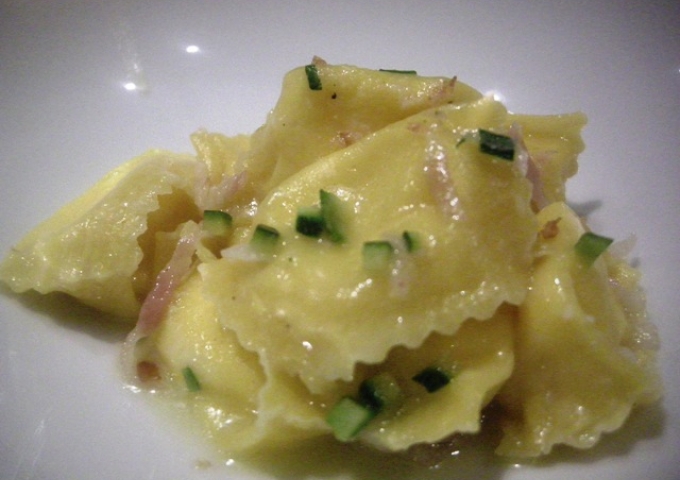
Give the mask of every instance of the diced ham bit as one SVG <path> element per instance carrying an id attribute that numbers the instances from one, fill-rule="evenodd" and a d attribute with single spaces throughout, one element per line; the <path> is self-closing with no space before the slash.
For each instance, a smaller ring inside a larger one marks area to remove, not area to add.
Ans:
<path id="1" fill-rule="evenodd" d="M 312 60 L 312 64 L 318 66 L 326 66 L 328 63 L 322 58 L 315 55 Z"/>
<path id="2" fill-rule="evenodd" d="M 135 328 L 129 333 L 123 345 L 121 359 L 123 371 L 129 382 L 134 385 L 145 381 L 153 368 L 138 361 L 137 348 L 141 341 L 150 334 L 161 324 L 174 292 L 190 271 L 193 263 L 193 258 L 200 236 L 200 229 L 197 224 L 191 223 L 185 227 L 185 233 L 180 239 L 170 260 L 166 266 L 158 275 L 154 286 L 143 302 Z"/>
<path id="3" fill-rule="evenodd" d="M 532 192 L 531 205 L 535 211 L 540 211 L 549 203 L 545 195 L 541 174 L 534 157 L 529 154 L 526 176 L 533 186 Z"/>
<path id="4" fill-rule="evenodd" d="M 425 126 L 423 123 L 419 123 L 413 122 L 408 124 L 407 129 L 412 132 L 417 134 L 422 133 L 423 133 Z"/>
<path id="5" fill-rule="evenodd" d="M 428 98 L 432 103 L 438 105 L 446 102 L 450 100 L 453 96 L 453 92 L 458 78 L 454 76 L 454 77 L 447 81 L 444 81 L 438 89 L 431 95 Z"/>
<path id="6" fill-rule="evenodd" d="M 192 264 L 200 234 L 197 224 L 189 233 L 180 238 L 170 260 L 164 269 L 158 275 L 154 286 L 144 301 L 142 305 L 136 327 L 139 333 L 144 336 L 149 334 L 159 325 L 172 298 L 172 294 L 189 272 Z"/>
<path id="7" fill-rule="evenodd" d="M 158 366 L 156 363 L 149 361 L 146 360 L 137 362 L 136 371 L 137 376 L 142 383 L 147 383 L 161 379 L 160 371 Z"/>
<path id="8" fill-rule="evenodd" d="M 430 140 L 427 147 L 424 170 L 430 191 L 437 205 L 445 215 L 453 220 L 459 220 L 462 215 L 461 207 L 459 204 L 459 198 L 456 191 L 453 179 L 448 167 L 447 158 L 444 147 L 434 140 Z"/>
<path id="9" fill-rule="evenodd" d="M 395 236 L 389 236 L 388 240 L 394 249 L 394 261 L 390 273 L 390 296 L 394 298 L 403 298 L 408 294 L 415 274 L 414 272 L 413 253 L 409 252 L 403 237 L 394 235 Z"/>
<path id="10" fill-rule="evenodd" d="M 562 217 L 557 218 L 549 221 L 545 223 L 545 224 L 539 233 L 542 238 L 547 240 L 554 238 L 558 235 L 560 230 L 558 225 Z"/>
<path id="11" fill-rule="evenodd" d="M 240 172 L 234 175 L 224 175 L 221 181 L 211 186 L 207 168 L 205 174 L 200 176 L 201 177 L 196 188 L 196 204 L 202 210 L 217 210 L 222 208 L 240 191 L 244 188 L 247 183 L 247 172 Z"/>
<path id="12" fill-rule="evenodd" d="M 514 141 L 516 152 L 516 156 L 515 160 L 516 164 L 532 185 L 532 193 L 531 204 L 534 211 L 540 211 L 549 203 L 546 198 L 541 175 L 541 171 L 535 157 L 529 152 L 524 141 L 522 132 L 519 124 L 514 123 L 510 126 L 508 134 Z"/>
<path id="13" fill-rule="evenodd" d="M 333 139 L 333 143 L 334 142 L 343 148 L 351 145 L 355 143 L 363 137 L 359 132 L 350 132 L 342 131 L 337 134 Z"/>

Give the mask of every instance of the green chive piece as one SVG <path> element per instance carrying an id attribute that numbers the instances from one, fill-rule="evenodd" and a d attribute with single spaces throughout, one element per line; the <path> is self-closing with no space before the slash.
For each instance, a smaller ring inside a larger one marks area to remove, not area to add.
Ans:
<path id="1" fill-rule="evenodd" d="M 510 137 L 494 133 L 483 129 L 479 129 L 480 143 L 480 150 L 484 153 L 506 160 L 511 161 L 514 159 L 514 154 L 515 148 L 514 141 Z"/>
<path id="2" fill-rule="evenodd" d="M 436 392 L 450 383 L 451 377 L 449 374 L 439 367 L 426 367 L 411 379 L 420 384 L 430 393 Z"/>
<path id="3" fill-rule="evenodd" d="M 380 72 L 393 73 L 400 74 L 413 75 L 417 75 L 417 71 L 415 70 L 409 70 L 389 69 L 379 69 Z"/>
<path id="4" fill-rule="evenodd" d="M 334 194 L 324 190 L 320 190 L 320 198 L 321 214 L 323 218 L 325 229 L 331 240 L 336 243 L 343 243 L 346 239 L 346 227 L 344 219 L 342 200 Z"/>
<path id="5" fill-rule="evenodd" d="M 406 250 L 411 253 L 419 250 L 422 246 L 420 236 L 415 232 L 406 230 L 402 234 L 402 238 L 406 246 Z"/>
<path id="6" fill-rule="evenodd" d="M 388 271 L 394 256 L 394 246 L 388 241 L 379 240 L 364 242 L 362 250 L 362 256 L 364 269 L 370 272 L 380 273 Z"/>
<path id="7" fill-rule="evenodd" d="M 322 84 L 321 80 L 319 76 L 317 67 L 313 64 L 305 65 L 305 72 L 307 77 L 309 88 L 312 90 L 322 90 Z"/>
<path id="8" fill-rule="evenodd" d="M 280 238 L 280 234 L 277 229 L 263 224 L 258 224 L 255 229 L 249 244 L 259 253 L 266 254 L 272 254 L 276 247 Z"/>
<path id="9" fill-rule="evenodd" d="M 592 264 L 609 246 L 613 241 L 613 239 L 595 234 L 591 232 L 586 232 L 578 240 L 574 247 L 577 253 L 585 260 L 588 265 Z"/>
<path id="10" fill-rule="evenodd" d="M 296 231 L 306 236 L 319 238 L 325 229 L 325 223 L 324 218 L 321 212 L 321 208 L 317 206 L 304 206 L 298 208 L 296 220 Z"/>
<path id="11" fill-rule="evenodd" d="M 196 392 L 202 389 L 199 381 L 195 374 L 191 368 L 191 367 L 187 366 L 182 370 L 182 374 L 184 378 L 187 388 L 191 392 Z"/>
<path id="12" fill-rule="evenodd" d="M 332 429 L 335 437 L 340 441 L 345 442 L 351 440 L 359 434 L 370 422 L 375 417 L 377 413 L 369 407 L 350 397 L 342 397 L 332 408 L 326 417 L 326 421 Z"/>
<path id="13" fill-rule="evenodd" d="M 212 236 L 226 236 L 230 231 L 233 221 L 232 216 L 226 212 L 218 210 L 205 210 L 203 216 L 203 229 Z"/>

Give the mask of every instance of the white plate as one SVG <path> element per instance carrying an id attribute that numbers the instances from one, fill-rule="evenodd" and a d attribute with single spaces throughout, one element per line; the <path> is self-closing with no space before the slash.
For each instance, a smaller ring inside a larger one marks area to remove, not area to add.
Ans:
<path id="1" fill-rule="evenodd" d="M 382 473 L 386 477 L 406 480 L 415 478 L 566 479 L 676 479 L 680 441 L 680 297 L 679 293 L 680 234 L 680 2 L 637 0 L 521 1 L 308 2 L 208 1 L 143 2 L 111 0 L 106 2 L 3 0 L 0 6 L 0 250 L 5 253 L 26 231 L 122 161 L 151 147 L 190 151 L 188 135 L 200 126 L 230 134 L 255 130 L 275 101 L 283 74 L 290 68 L 307 63 L 315 53 L 329 61 L 375 67 L 415 69 L 424 74 L 454 75 L 483 91 L 496 91 L 515 112 L 554 113 L 583 109 L 590 117 L 580 175 L 569 186 L 572 201 L 598 205 L 590 218 L 597 230 L 622 239 L 635 231 L 639 242 L 633 253 L 645 275 L 650 314 L 659 327 L 663 343 L 661 358 L 667 391 L 663 406 L 635 416 L 622 433 L 608 436 L 599 448 L 584 454 L 563 454 L 542 466 L 503 466 L 478 458 L 463 459 L 460 467 L 425 475 L 396 465 Z M 121 333 L 91 319 L 92 312 L 46 303 L 36 296 L 17 297 L 4 291 L 0 298 L 0 479 L 234 478 L 367 478 L 371 468 L 333 463 L 316 472 L 302 464 L 285 471 L 266 466 L 260 473 L 218 461 L 208 447 L 159 412 L 147 399 L 124 389 L 115 372 Z"/>

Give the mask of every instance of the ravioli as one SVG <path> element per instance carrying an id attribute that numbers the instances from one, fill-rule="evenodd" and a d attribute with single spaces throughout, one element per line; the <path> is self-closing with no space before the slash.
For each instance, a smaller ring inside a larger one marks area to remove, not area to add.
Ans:
<path id="1" fill-rule="evenodd" d="M 324 437 L 360 442 L 381 451 L 408 452 L 414 446 L 444 445 L 457 435 L 480 433 L 484 408 L 493 407 L 502 436 L 496 453 L 516 458 L 548 455 L 556 445 L 589 448 L 605 433 L 619 428 L 637 406 L 658 401 L 663 391 L 656 363 L 658 343 L 645 311 L 639 272 L 608 247 L 611 240 L 594 232 L 567 206 L 566 181 L 577 172 L 585 117 L 580 113 L 545 116 L 510 113 L 501 103 L 450 77 L 423 77 L 409 71 L 378 71 L 316 60 L 284 77 L 281 98 L 255 134 L 232 137 L 201 130 L 191 136 L 196 155 L 152 151 L 123 165 L 21 240 L 0 265 L 0 278 L 15 291 L 64 292 L 104 312 L 138 320 L 122 349 L 126 381 L 169 397 L 230 457 L 281 448 L 292 449 Z M 584 236 L 596 242 L 585 250 L 578 245 Z"/>
<path id="2" fill-rule="evenodd" d="M 264 263 L 225 259 L 204 266 L 208 293 L 216 304 L 226 325 L 235 330 L 242 341 L 274 367 L 299 376 L 312 392 L 322 392 L 336 380 L 350 380 L 356 362 L 380 362 L 393 345 L 417 346 L 433 331 L 452 334 L 466 318 L 489 319 L 503 302 L 519 304 L 525 296 L 535 234 L 534 216 L 530 206 L 530 184 L 512 163 L 492 158 L 470 145 L 456 145 L 473 128 L 499 128 L 505 119 L 505 110 L 499 103 L 487 99 L 463 106 L 448 106 L 429 110 L 383 129 L 345 149 L 318 160 L 272 191 L 260 206 L 252 223 L 271 225 L 282 233 L 282 246 L 273 259 Z M 405 259 L 411 263 L 407 291 L 392 295 L 389 275 L 370 275 L 362 268 L 361 249 L 364 242 L 397 234 L 410 229 L 425 239 L 424 253 Z M 334 190 L 342 202 L 349 232 L 343 245 L 309 238 L 294 231 L 297 208 L 317 203 L 320 189 Z M 439 204 L 438 189 L 448 188 L 432 179 L 440 168 L 450 171 L 450 189 L 456 191 L 454 214 Z"/>
<path id="3" fill-rule="evenodd" d="M 192 414 L 204 423 L 204 432 L 215 440 L 218 446 L 228 452 L 255 451 L 294 446 L 297 442 L 332 433 L 325 419 L 337 395 L 355 391 L 361 382 L 377 374 L 390 374 L 404 387 L 404 402 L 381 415 L 362 435 L 362 440 L 382 450 L 403 450 L 414 444 L 437 442 L 456 432 L 474 433 L 479 430 L 481 412 L 512 372 L 514 363 L 512 330 L 516 315 L 515 309 L 503 308 L 487 322 L 470 320 L 454 335 L 432 334 L 418 349 L 396 347 L 381 364 L 358 364 L 352 382 L 337 382 L 332 390 L 324 394 L 312 394 L 296 376 L 263 369 L 257 355 L 244 349 L 234 332 L 222 326 L 214 304 L 204 296 L 202 275 L 196 270 L 178 291 L 163 323 L 147 342 L 154 351 L 142 354 L 165 368 L 160 374 L 179 391 L 183 390 L 182 370 L 189 365 L 201 381 L 201 391 L 192 398 Z M 416 372 L 434 364 L 455 373 L 453 386 L 433 396 L 410 379 Z"/>
<path id="4" fill-rule="evenodd" d="M 650 403 L 658 394 L 660 383 L 658 375 L 650 371 L 651 357 L 642 349 L 632 349 L 624 339 L 631 335 L 632 322 L 627 319 L 625 310 L 608 284 L 613 280 L 607 265 L 615 263 L 614 259 L 599 258 L 594 265 L 585 264 L 573 248 L 584 230 L 577 216 L 563 203 L 554 203 L 538 214 L 539 222 L 558 221 L 559 233 L 542 243 L 528 296 L 520 308 L 516 337 L 517 366 L 499 397 L 510 413 L 506 418 L 505 435 L 499 449 L 500 454 L 515 456 L 536 456 L 549 453 L 556 444 L 565 444 L 580 448 L 592 447 L 603 433 L 617 430 L 629 415 L 633 406 Z"/>
<path id="5" fill-rule="evenodd" d="M 426 109 L 440 105 L 465 103 L 479 99 L 482 94 L 454 78 L 421 76 L 385 71 L 378 71 L 346 65 L 329 65 L 317 59 L 315 66 L 322 81 L 322 90 L 310 90 L 303 67 L 294 69 L 284 77 L 281 95 L 265 124 L 254 133 L 252 153 L 246 163 L 259 199 L 285 179 L 327 154 L 345 147 L 382 128 Z"/>
<path id="6" fill-rule="evenodd" d="M 195 157 L 163 151 L 153 151 L 132 160 L 111 172 L 86 193 L 63 208 L 28 234 L 14 247 L 0 267 L 0 278 L 16 292 L 24 292 L 30 289 L 43 293 L 57 291 L 69 294 L 86 304 L 101 310 L 124 318 L 133 319 L 137 316 L 141 303 L 158 271 L 153 266 L 167 262 L 167 257 L 158 260 L 155 255 L 155 232 L 173 230 L 178 224 L 191 218 L 200 219 L 201 213 L 192 202 L 198 178 L 198 166 Z"/>

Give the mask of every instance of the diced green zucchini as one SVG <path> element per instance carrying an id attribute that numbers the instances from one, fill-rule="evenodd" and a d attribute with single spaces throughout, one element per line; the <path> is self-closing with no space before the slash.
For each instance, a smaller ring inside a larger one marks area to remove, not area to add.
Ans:
<path id="1" fill-rule="evenodd" d="M 336 438 L 341 441 L 349 441 L 361 432 L 370 422 L 376 416 L 384 409 L 398 404 L 402 394 L 398 384 L 394 378 L 389 373 L 382 373 L 363 381 L 360 385 L 357 399 L 347 396 L 337 402 L 326 417 L 327 422 L 331 427 Z"/>
<path id="2" fill-rule="evenodd" d="M 321 80 L 319 76 L 317 67 L 313 64 L 305 65 L 305 72 L 307 77 L 308 85 L 311 90 L 322 90 L 322 84 Z"/>
<path id="3" fill-rule="evenodd" d="M 363 430 L 376 415 L 376 411 L 365 405 L 350 397 L 344 397 L 335 404 L 327 415 L 326 420 L 332 429 L 335 437 L 339 440 L 345 442 L 351 440 Z"/>
<path id="4" fill-rule="evenodd" d="M 422 242 L 420 236 L 416 232 L 410 231 L 404 231 L 402 234 L 402 238 L 406 246 L 406 250 L 409 252 L 414 252 L 418 250 L 422 247 Z"/>
<path id="5" fill-rule="evenodd" d="M 321 208 L 316 206 L 304 206 L 298 208 L 296 220 L 296 231 L 306 236 L 315 237 L 320 237 L 325 229 L 325 223 L 324 218 L 321 212 Z"/>
<path id="6" fill-rule="evenodd" d="M 427 367 L 413 377 L 412 379 L 423 386 L 430 394 L 444 387 L 450 383 L 451 375 L 439 367 Z"/>
<path id="7" fill-rule="evenodd" d="M 417 75 L 417 71 L 415 70 L 409 70 L 389 69 L 379 69 L 380 72 L 391 73 L 401 74 L 410 75 Z"/>
<path id="8" fill-rule="evenodd" d="M 232 216 L 226 212 L 218 210 L 205 210 L 203 217 L 203 229 L 209 234 L 213 236 L 226 236 L 230 233 L 232 225 Z"/>
<path id="9" fill-rule="evenodd" d="M 378 412 L 382 411 L 385 408 L 391 407 L 399 403 L 402 393 L 400 388 L 397 382 L 393 376 L 387 373 L 382 373 L 367 379 L 362 382 L 359 387 L 359 398 L 361 403 Z"/>
<path id="10" fill-rule="evenodd" d="M 588 265 L 592 264 L 609 246 L 613 241 L 613 239 L 595 234 L 591 232 L 585 232 L 579 239 L 575 245 L 575 250 Z"/>
<path id="11" fill-rule="evenodd" d="M 195 374 L 191 368 L 191 367 L 187 366 L 182 370 L 182 374 L 186 384 L 187 388 L 190 392 L 196 392 L 202 389 L 199 381 Z"/>
<path id="12" fill-rule="evenodd" d="M 480 143 L 480 151 L 487 154 L 506 160 L 511 161 L 514 159 L 514 154 L 515 148 L 514 141 L 510 137 L 494 133 L 483 129 L 479 129 Z"/>
<path id="13" fill-rule="evenodd" d="M 250 242 L 251 247 L 258 253 L 263 254 L 272 254 L 275 250 L 278 244 L 280 238 L 280 234 L 277 229 L 263 224 L 257 224 Z"/>
<path id="14" fill-rule="evenodd" d="M 325 190 L 320 190 L 320 199 L 321 213 L 323 218 L 325 229 L 328 234 L 332 242 L 341 243 L 346 240 L 346 227 L 342 202 L 339 197 Z"/>
<path id="15" fill-rule="evenodd" d="M 364 242 L 362 250 L 362 256 L 364 269 L 370 272 L 377 273 L 389 271 L 394 255 L 394 246 L 388 241 L 379 240 Z"/>

